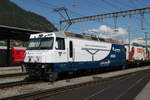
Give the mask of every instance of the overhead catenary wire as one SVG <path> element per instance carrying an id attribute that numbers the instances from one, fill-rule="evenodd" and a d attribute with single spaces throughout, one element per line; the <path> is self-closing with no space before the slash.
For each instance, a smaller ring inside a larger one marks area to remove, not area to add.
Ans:
<path id="1" fill-rule="evenodd" d="M 39 2 L 51 8 L 52 9 L 62 7 L 57 5 L 56 5 L 48 3 L 49 2 L 44 2 L 40 0 L 38 0 Z M 81 14 L 73 11 L 69 9 L 67 10 L 75 16 L 79 16 L 77 17 L 81 16 L 85 16 Z"/>
<path id="2" fill-rule="evenodd" d="M 35 0 L 37 1 L 50 7 L 54 7 L 52 8 L 60 7 L 53 4 L 39 0 Z"/>
<path id="3" fill-rule="evenodd" d="M 104 4 L 98 2 L 94 2 L 95 0 L 90 1 L 92 0 L 86 0 L 86 2 L 90 2 L 87 4 L 91 4 L 86 6 L 93 6 L 91 7 L 92 9 L 95 8 L 94 10 L 97 10 L 95 11 L 100 10 L 101 12 L 102 9 L 107 10 L 111 10 L 107 7 L 103 5 L 108 5 L 104 3 Z"/>
<path id="4" fill-rule="evenodd" d="M 101 1 L 110 6 L 117 10 L 118 10 L 118 8 L 121 8 L 119 6 L 109 1 L 105 0 L 101 0 Z M 120 9 L 120 10 L 121 10 L 122 9 Z"/>
<path id="5" fill-rule="evenodd" d="M 121 5 L 121 1 L 118 0 L 119 2 L 117 2 L 115 1 L 113 2 L 113 1 L 109 1 L 109 0 L 101 0 L 101 1 L 104 1 L 102 2 L 103 4 L 108 5 L 111 7 L 115 9 L 117 8 L 118 9 L 120 6 L 124 6 L 124 7 L 130 7 L 131 9 L 130 4 L 123 4 Z M 48 8 L 48 7 L 52 9 L 56 7 L 61 7 L 58 5 L 50 3 L 46 1 L 43 1 L 43 0 L 35 0 L 35 1 L 40 1 L 40 3 L 39 4 L 41 4 L 43 7 L 47 7 Z M 79 15 L 78 11 L 77 13 L 69 9 L 68 12 L 69 12 L 69 14 L 71 14 L 72 15 L 71 18 L 73 18 L 74 15 L 76 17 L 84 16 L 84 13 L 82 15 Z M 92 4 L 94 5 L 95 3 L 96 7 L 98 7 L 99 4 L 97 2 L 94 1 L 92 1 L 90 3 L 93 2 Z M 148 22 L 145 21 L 144 23 L 148 25 Z M 41 1 L 46 3 L 41 3 Z M 99 18 L 97 21 L 99 20 L 102 21 Z M 107 4 L 106 2 L 110 2 Z M 114 5 L 114 6 L 111 6 L 111 5 Z M 140 1 L 138 0 L 138 1 Z M 105 2 L 105 1 L 107 1 Z M 51 4 L 49 5 L 49 4 Z M 56 22 L 55 23 L 56 24 Z M 119 4 L 120 4 L 120 5 Z M 102 19 L 103 20 L 103 19 Z M 56 21 L 56 20 L 55 20 Z M 142 25 L 141 26 L 142 26 Z"/>
<path id="6" fill-rule="evenodd" d="M 121 3 L 120 0 L 118 0 L 114 2 L 116 3 L 114 4 L 117 4 L 121 6 L 121 7 L 124 6 L 126 8 L 134 8 L 134 4 L 133 4 L 132 0 L 130 0 L 130 2 L 131 3 L 127 4 L 126 3 L 122 1 Z M 131 4 L 133 5 L 130 5 Z"/>
<path id="7" fill-rule="evenodd" d="M 48 8 L 53 9 L 57 7 L 59 7 L 59 6 L 52 4 L 50 4 L 50 3 L 39 0 L 35 0 L 38 1 L 40 5 L 42 5 L 44 7 Z M 69 14 L 71 13 L 75 15 L 73 16 L 80 15 L 81 16 L 82 15 L 75 13 L 77 12 L 74 12 L 69 9 L 68 8 Z M 52 23 L 55 24 L 55 26 L 59 27 L 60 23 L 58 26 L 59 20 L 55 21 L 57 20 L 54 21 L 54 19 Z M 64 20 L 65 19 L 67 18 L 59 12 L 58 12 Z M 56 18 L 55 16 L 54 18 Z M 56 23 L 57 23 L 58 24 L 56 24 Z M 79 17 L 79 16 L 78 16 L 78 17 Z"/>
<path id="8" fill-rule="evenodd" d="M 148 8 L 144 8 L 138 9 L 128 10 L 117 12 L 102 14 L 90 16 L 87 16 L 79 18 L 71 19 L 71 22 L 74 23 L 88 21 L 93 21 L 97 19 L 106 18 L 108 18 L 117 17 L 115 16 L 119 17 L 123 16 L 132 15 L 146 13 L 150 12 L 150 7 L 146 7 Z M 68 22 L 68 20 L 67 20 L 63 20 L 59 22 L 64 23 Z"/>

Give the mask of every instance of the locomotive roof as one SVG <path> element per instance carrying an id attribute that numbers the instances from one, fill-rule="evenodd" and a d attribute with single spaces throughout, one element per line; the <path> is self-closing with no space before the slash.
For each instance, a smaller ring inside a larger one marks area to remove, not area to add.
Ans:
<path id="1" fill-rule="evenodd" d="M 45 33 L 33 34 L 29 37 L 32 38 L 36 38 L 49 37 L 53 36 L 65 38 L 66 37 L 74 37 L 83 39 L 94 40 L 99 40 L 105 42 L 117 44 L 121 44 L 119 41 L 110 39 L 99 38 L 99 39 L 95 37 L 84 35 L 74 33 L 68 32 L 58 31 L 60 32 L 55 32 Z"/>
<path id="2" fill-rule="evenodd" d="M 98 40 L 98 38 L 90 36 L 78 34 L 69 32 L 65 32 L 65 35 L 70 37 L 74 37 L 86 39 L 93 40 Z M 112 43 L 120 44 L 120 42 L 116 40 L 109 39 L 99 38 L 100 41 Z"/>
<path id="3" fill-rule="evenodd" d="M 44 32 L 36 34 L 31 34 L 30 38 L 42 38 L 49 37 L 53 37 L 53 36 L 65 38 L 66 37 L 64 33 L 65 32 L 60 31 L 58 32 Z"/>

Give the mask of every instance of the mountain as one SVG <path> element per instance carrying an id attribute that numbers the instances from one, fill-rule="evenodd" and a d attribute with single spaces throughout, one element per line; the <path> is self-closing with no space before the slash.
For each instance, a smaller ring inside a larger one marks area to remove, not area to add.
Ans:
<path id="1" fill-rule="evenodd" d="M 0 25 L 4 25 L 16 27 L 28 29 L 43 31 L 49 32 L 51 31 L 55 31 L 57 30 L 52 23 L 47 20 L 47 19 L 42 16 L 36 14 L 32 12 L 27 11 L 18 6 L 14 3 L 8 0 L 0 0 Z"/>

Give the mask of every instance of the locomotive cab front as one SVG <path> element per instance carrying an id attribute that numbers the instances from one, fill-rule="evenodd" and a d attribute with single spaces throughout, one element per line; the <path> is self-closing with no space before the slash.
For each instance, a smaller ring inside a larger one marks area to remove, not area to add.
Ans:
<path id="1" fill-rule="evenodd" d="M 54 80 L 57 78 L 57 74 L 54 70 L 53 65 L 54 63 L 65 62 L 67 61 L 67 53 L 65 47 L 65 37 L 59 33 L 42 33 L 38 34 L 34 34 L 30 36 L 30 38 L 27 50 L 26 51 L 26 55 L 24 61 L 25 66 L 26 70 L 29 74 L 30 77 L 34 78 L 38 78 L 43 79 L 43 78 L 49 80 L 49 81 Z"/>

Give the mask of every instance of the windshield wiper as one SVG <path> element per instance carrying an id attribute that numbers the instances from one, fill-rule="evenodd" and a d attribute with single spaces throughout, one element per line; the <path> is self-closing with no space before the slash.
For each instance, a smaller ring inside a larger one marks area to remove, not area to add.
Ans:
<path id="1" fill-rule="evenodd" d="M 40 47 L 40 49 L 50 49 L 50 47 Z"/>

